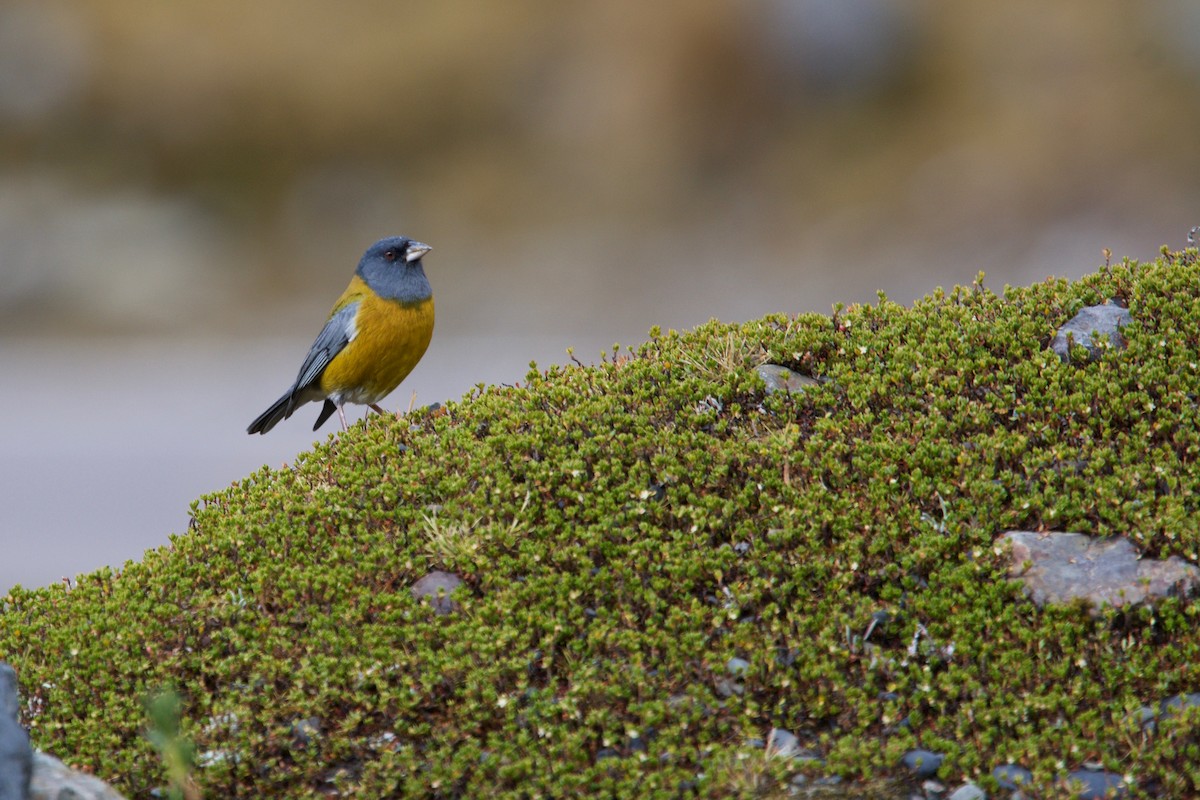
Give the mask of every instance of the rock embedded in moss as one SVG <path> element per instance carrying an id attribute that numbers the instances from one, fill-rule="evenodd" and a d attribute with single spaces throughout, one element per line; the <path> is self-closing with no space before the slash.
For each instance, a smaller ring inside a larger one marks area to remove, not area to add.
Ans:
<path id="1" fill-rule="evenodd" d="M 1124 537 L 1097 539 L 1080 533 L 1009 531 L 997 538 L 997 549 L 1011 546 L 1009 576 L 1022 582 L 1027 593 L 1038 606 L 1067 603 L 1079 599 L 1088 601 L 1093 615 L 1099 615 L 1106 606 L 1117 608 L 1133 606 L 1174 595 L 1189 596 L 1200 582 L 1200 569 L 1175 555 L 1165 560 L 1142 559 L 1132 544 Z"/>
<path id="2" fill-rule="evenodd" d="M 1083 308 L 1070 320 L 1059 328 L 1049 346 L 1065 363 L 1070 361 L 1070 348 L 1073 344 L 1086 348 L 1089 360 L 1099 359 L 1105 348 L 1105 343 L 1118 350 L 1126 345 L 1120 329 L 1131 321 L 1132 317 L 1128 309 L 1112 304 L 1102 304 Z"/>
<path id="3" fill-rule="evenodd" d="M 1128 787 L 1121 775 L 1105 771 L 1077 770 L 1070 772 L 1066 777 L 1065 782 L 1075 793 L 1075 797 L 1079 800 L 1100 800 L 1122 798 L 1128 796 Z"/>
<path id="4" fill-rule="evenodd" d="M 1152 733 L 1156 731 L 1159 723 L 1175 718 L 1190 708 L 1200 707 L 1200 693 L 1173 694 L 1154 705 L 1143 704 L 1129 715 L 1129 719 L 1143 729 Z"/>
<path id="5" fill-rule="evenodd" d="M 717 692 L 721 697 L 728 698 L 743 694 L 745 690 L 743 682 L 751 667 L 750 662 L 740 657 L 733 657 L 728 660 L 725 666 L 726 674 L 717 678 L 714 685 Z"/>
<path id="6" fill-rule="evenodd" d="M 819 385 L 819 381 L 813 378 L 801 374 L 781 365 L 775 364 L 761 364 L 756 369 L 756 373 L 764 382 L 767 394 L 773 394 L 777 392 L 797 393 L 811 387 Z"/>
<path id="7" fill-rule="evenodd" d="M 992 777 L 1002 789 L 1011 791 L 1029 787 L 1033 784 L 1033 776 L 1031 771 L 1023 766 L 1012 764 L 1006 764 L 993 768 Z"/>
<path id="8" fill-rule="evenodd" d="M 973 783 L 968 782 L 950 794 L 948 800 L 987 800 L 987 794 L 980 787 Z"/>
<path id="9" fill-rule="evenodd" d="M 1187 694 L 1177 694 L 1163 700 L 1160 705 L 1160 719 L 1169 719 L 1178 715 L 1190 708 L 1200 707 L 1200 693 L 1189 693 Z"/>
<path id="10" fill-rule="evenodd" d="M 428 599 L 437 615 L 448 615 L 458 609 L 458 603 L 451 598 L 451 594 L 465 582 L 459 576 L 445 571 L 435 570 L 425 575 L 416 581 L 411 588 L 412 595 L 419 600 Z"/>
<path id="11" fill-rule="evenodd" d="M 775 757 L 786 758 L 792 757 L 800 748 L 798 739 L 791 732 L 777 728 L 772 728 L 767 737 L 766 746 L 768 754 Z"/>
<path id="12" fill-rule="evenodd" d="M 916 776 L 922 778 L 927 778 L 936 775 L 945 757 L 943 754 L 923 749 L 914 749 L 905 753 L 901 760 L 901 764 Z"/>
<path id="13" fill-rule="evenodd" d="M 73 800 L 124 800 L 123 796 L 98 777 L 69 768 L 58 759 L 46 753 L 35 751 L 33 759 L 33 769 L 29 796 L 29 800 L 62 800 L 67 797 Z"/>
<path id="14" fill-rule="evenodd" d="M 32 766 L 32 752 L 28 735 L 19 722 L 19 702 L 17 675 L 7 663 L 0 662 L 0 800 L 23 800 L 27 797 L 30 783 Z"/>

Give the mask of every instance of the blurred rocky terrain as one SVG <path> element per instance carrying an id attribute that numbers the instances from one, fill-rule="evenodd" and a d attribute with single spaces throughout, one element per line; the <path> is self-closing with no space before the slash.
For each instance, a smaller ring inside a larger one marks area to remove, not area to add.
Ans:
<path id="1" fill-rule="evenodd" d="M 0 317 L 5 333 L 72 330 L 111 332 L 261 332 L 263 305 L 282 310 L 309 293 L 325 302 L 368 241 L 398 230 L 434 243 L 444 322 L 454 330 L 625 330 L 782 310 L 827 308 L 830 300 L 870 298 L 877 287 L 908 298 L 983 270 L 1016 283 L 1095 267 L 1102 247 L 1140 257 L 1181 238 L 1196 218 L 1200 156 L 1192 135 L 1200 96 L 1200 6 L 1179 0 L 1127 4 L 1090 2 L 977 4 L 883 0 L 715 0 L 476 3 L 420 1 L 402 4 L 208 0 L 84 2 L 11 0 L 0 6 Z"/>

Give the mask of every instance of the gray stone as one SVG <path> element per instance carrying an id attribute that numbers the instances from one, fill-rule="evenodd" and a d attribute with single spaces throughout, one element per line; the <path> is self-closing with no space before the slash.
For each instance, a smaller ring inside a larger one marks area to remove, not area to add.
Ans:
<path id="1" fill-rule="evenodd" d="M 987 800 L 987 795 L 978 785 L 968 782 L 949 795 L 948 800 Z"/>
<path id="2" fill-rule="evenodd" d="M 945 785 L 935 780 L 929 779 L 922 782 L 921 788 L 926 797 L 939 796 L 945 793 L 946 789 Z"/>
<path id="3" fill-rule="evenodd" d="M 320 719 L 315 716 L 295 721 L 292 725 L 292 734 L 294 743 L 299 747 L 306 747 L 315 741 L 320 738 L 322 727 Z"/>
<path id="4" fill-rule="evenodd" d="M 992 776 L 1003 790 L 1017 790 L 1024 786 L 1029 786 L 1032 782 L 1032 774 L 1030 770 L 1018 765 L 1006 764 L 993 769 Z"/>
<path id="5" fill-rule="evenodd" d="M 32 767 L 32 752 L 27 733 L 20 724 L 18 715 L 19 709 L 18 683 L 15 671 L 6 663 L 0 662 L 0 800 L 24 800 L 28 799 Z"/>
<path id="6" fill-rule="evenodd" d="M 1153 732 L 1156 728 L 1157 713 L 1155 709 L 1147 705 L 1142 705 L 1140 708 L 1128 715 L 1128 719 L 1135 723 L 1140 727 Z"/>
<path id="7" fill-rule="evenodd" d="M 726 664 L 727 675 L 716 679 L 714 687 L 719 695 L 726 698 L 744 693 L 743 679 L 751 667 L 750 662 L 739 657 L 733 657 L 728 660 Z"/>
<path id="8" fill-rule="evenodd" d="M 745 676 L 748 672 L 751 666 L 750 662 L 739 657 L 734 657 L 729 659 L 726 665 L 726 670 L 731 675 L 740 678 Z"/>
<path id="9" fill-rule="evenodd" d="M 411 588 L 412 595 L 418 599 L 428 598 L 435 611 L 439 616 L 449 614 L 458 609 L 458 603 L 450 599 L 451 592 L 464 584 L 463 580 L 455 574 L 438 570 L 429 573 L 415 582 Z"/>
<path id="10" fill-rule="evenodd" d="M 944 758 L 942 754 L 922 749 L 915 749 L 907 752 L 901 759 L 901 764 L 914 773 L 915 777 L 926 778 L 935 776 Z"/>
<path id="11" fill-rule="evenodd" d="M 1125 538 L 1095 539 L 1079 533 L 1009 531 L 997 538 L 997 547 L 1011 543 L 1010 578 L 1022 580 L 1026 592 L 1038 606 L 1067 603 L 1079 598 L 1090 602 L 1093 615 L 1098 615 L 1104 606 L 1120 607 L 1133 606 L 1173 594 L 1189 595 L 1200 582 L 1200 569 L 1180 558 L 1173 556 L 1165 560 L 1140 559 L 1134 546 Z"/>
<path id="12" fill-rule="evenodd" d="M 200 752 L 197 757 L 197 764 L 202 767 L 206 768 L 212 766 L 227 763 L 239 763 L 241 759 L 237 753 L 224 749 L 212 749 Z"/>
<path id="13" fill-rule="evenodd" d="M 1158 722 L 1169 720 L 1190 708 L 1200 707 L 1200 693 L 1190 693 L 1186 694 L 1177 694 L 1163 699 L 1154 705 L 1143 705 L 1128 715 L 1127 719 L 1149 733 L 1157 732 Z"/>
<path id="14" fill-rule="evenodd" d="M 756 367 L 756 372 L 765 383 L 767 394 L 773 394 L 777 392 L 797 393 L 813 386 L 819 385 L 819 380 L 803 375 L 783 366 L 774 364 L 764 364 Z"/>
<path id="15" fill-rule="evenodd" d="M 20 705 L 18 680 L 14 669 L 6 663 L 0 661 L 0 717 L 11 719 L 15 721 L 19 719 L 19 709 Z"/>
<path id="16" fill-rule="evenodd" d="M 1200 706 L 1200 693 L 1190 693 L 1188 694 L 1177 694 L 1163 700 L 1160 705 L 1160 714 L 1162 719 L 1169 719 L 1181 713 L 1189 708 Z"/>
<path id="17" fill-rule="evenodd" d="M 799 741 L 795 735 L 785 729 L 772 728 L 767 738 L 767 750 L 769 755 L 781 758 L 791 758 L 800 751 Z"/>
<path id="18" fill-rule="evenodd" d="M 1127 796 L 1128 790 L 1122 776 L 1111 772 L 1101 771 L 1075 770 L 1069 773 L 1066 780 L 1070 783 L 1078 786 L 1078 793 L 1074 796 L 1081 800 L 1101 800 L 1105 798 L 1119 798 Z"/>
<path id="19" fill-rule="evenodd" d="M 35 751 L 33 759 L 33 771 L 29 799 L 34 800 L 125 800 L 122 796 L 97 777 L 70 769 L 57 759 L 43 752 Z"/>
<path id="20" fill-rule="evenodd" d="M 1131 321 L 1131 313 L 1126 309 L 1112 304 L 1084 307 L 1070 320 L 1058 329 L 1049 347 L 1065 362 L 1070 362 L 1068 334 L 1076 345 L 1081 345 L 1087 349 L 1089 360 L 1098 359 L 1105 348 L 1101 343 L 1106 337 L 1113 348 L 1122 349 L 1125 345 L 1124 340 L 1120 333 L 1120 328 Z"/>

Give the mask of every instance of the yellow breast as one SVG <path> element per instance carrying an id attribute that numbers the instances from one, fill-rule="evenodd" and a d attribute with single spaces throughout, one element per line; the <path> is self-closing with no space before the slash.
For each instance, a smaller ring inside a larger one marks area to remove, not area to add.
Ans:
<path id="1" fill-rule="evenodd" d="M 337 403 L 346 402 L 364 404 L 376 403 L 396 388 L 419 362 L 430 342 L 434 325 L 434 305 L 432 297 L 421 303 L 407 305 L 381 298 L 366 289 L 356 276 L 347 292 L 343 299 L 361 298 L 355 321 L 354 336 L 342 351 L 335 356 L 323 372 L 320 381 L 321 390 Z"/>

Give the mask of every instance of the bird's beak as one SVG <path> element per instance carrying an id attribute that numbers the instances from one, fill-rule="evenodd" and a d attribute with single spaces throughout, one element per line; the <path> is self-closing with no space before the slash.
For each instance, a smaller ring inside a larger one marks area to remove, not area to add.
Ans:
<path id="1" fill-rule="evenodd" d="M 415 241 L 411 241 L 407 249 L 405 255 L 405 262 L 410 263 L 416 261 L 432 249 L 430 245 Z"/>

